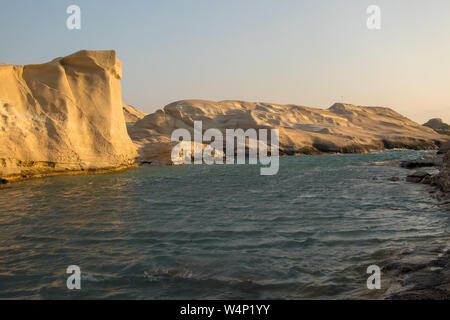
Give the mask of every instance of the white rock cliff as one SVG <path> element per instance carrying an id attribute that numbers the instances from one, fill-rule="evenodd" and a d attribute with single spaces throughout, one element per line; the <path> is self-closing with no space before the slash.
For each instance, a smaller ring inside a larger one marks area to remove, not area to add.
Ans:
<path id="1" fill-rule="evenodd" d="M 4 64 L 0 64 L 0 177 L 13 179 L 17 178 L 62 173 L 71 173 L 95 170 L 110 170 L 128 166 L 134 163 L 136 151 L 127 133 L 122 105 L 121 89 L 122 63 L 117 59 L 115 51 L 82 51 L 43 64 L 19 66 Z"/>

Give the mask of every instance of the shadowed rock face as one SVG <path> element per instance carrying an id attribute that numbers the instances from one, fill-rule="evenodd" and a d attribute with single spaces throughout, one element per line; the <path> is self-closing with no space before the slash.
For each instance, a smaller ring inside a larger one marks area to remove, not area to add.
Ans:
<path id="1" fill-rule="evenodd" d="M 120 79 L 122 75 L 122 66 L 114 51 L 81 51 L 66 57 L 54 59 L 50 62 L 38 65 L 17 66 L 0 64 L 0 176 L 5 177 L 31 176 L 59 172 L 118 168 L 132 164 L 137 154 L 126 130 L 122 104 Z"/>
<path id="2" fill-rule="evenodd" d="M 123 110 L 126 124 L 128 125 L 132 125 L 133 124 L 139 120 L 145 117 L 147 114 L 137 109 L 132 106 L 125 104 L 123 104 Z"/>
<path id="3" fill-rule="evenodd" d="M 431 119 L 426 123 L 424 125 L 432 129 L 441 134 L 447 135 L 450 136 L 450 125 L 446 124 L 448 123 L 443 122 L 443 120 L 439 118 L 435 118 Z"/>
<path id="4" fill-rule="evenodd" d="M 154 161 L 160 164 L 170 164 L 170 150 L 174 144 L 170 142 L 171 133 L 178 128 L 185 128 L 193 132 L 193 122 L 200 119 L 203 123 L 203 130 L 210 128 L 219 128 L 223 133 L 227 129 L 269 128 L 280 129 L 280 153 L 285 155 L 296 154 L 314 154 L 338 152 L 343 153 L 359 153 L 394 148 L 423 149 L 437 149 L 436 144 L 442 142 L 446 139 L 429 128 L 424 127 L 408 119 L 389 108 L 377 107 L 363 107 L 338 103 L 326 110 L 293 105 L 283 105 L 268 103 L 256 103 L 237 101 L 225 101 L 219 102 L 196 100 L 185 100 L 170 104 L 163 109 L 149 115 L 135 123 L 128 131 L 139 152 L 141 161 L 148 162 Z"/>

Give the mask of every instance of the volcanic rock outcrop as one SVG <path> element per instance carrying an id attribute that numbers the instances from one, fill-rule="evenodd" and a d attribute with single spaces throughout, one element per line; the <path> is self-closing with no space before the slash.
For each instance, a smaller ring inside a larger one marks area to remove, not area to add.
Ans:
<path id="1" fill-rule="evenodd" d="M 338 103 L 326 110 L 295 105 L 283 105 L 268 103 L 257 103 L 237 101 L 226 101 L 218 102 L 198 100 L 186 100 L 172 103 L 136 122 L 128 131 L 139 152 L 141 162 L 171 165 L 170 152 L 174 144 L 171 140 L 171 134 L 175 129 L 184 128 L 193 132 L 193 121 L 202 121 L 203 129 L 216 128 L 223 132 L 227 129 L 243 129 L 254 128 L 279 129 L 281 155 L 335 153 L 363 153 L 371 151 L 396 148 L 419 149 L 436 149 L 446 138 L 431 129 L 420 125 L 399 114 L 391 109 L 382 107 L 363 107 Z"/>
<path id="2" fill-rule="evenodd" d="M 122 104 L 120 79 L 122 75 L 122 66 L 114 51 L 82 51 L 44 64 L 19 66 L 4 64 L 0 64 L 0 177 L 8 179 L 52 174 L 115 169 L 132 165 L 137 154 L 134 145 L 127 134 Z"/>

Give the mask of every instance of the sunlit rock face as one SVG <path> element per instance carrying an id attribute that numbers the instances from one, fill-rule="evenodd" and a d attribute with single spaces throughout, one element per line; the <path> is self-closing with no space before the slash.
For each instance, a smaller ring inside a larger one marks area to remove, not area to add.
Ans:
<path id="1" fill-rule="evenodd" d="M 122 64 L 117 58 L 115 51 L 81 51 L 74 54 L 42 64 L 20 66 L 0 64 L 0 177 L 31 176 L 52 173 L 116 168 L 132 164 L 137 153 L 127 133 L 122 106 L 121 88 Z"/>
<path id="2" fill-rule="evenodd" d="M 286 155 L 298 154 L 345 153 L 362 153 L 378 150 L 397 148 L 418 149 L 437 149 L 437 145 L 446 139 L 431 129 L 420 125 L 399 114 L 391 109 L 382 107 L 362 107 L 349 104 L 336 103 L 327 110 L 294 105 L 282 105 L 271 103 L 258 103 L 238 101 L 224 101 L 218 102 L 198 100 L 186 100 L 172 103 L 138 121 L 129 129 L 129 133 L 138 150 L 141 162 L 152 162 L 156 164 L 171 164 L 170 151 L 174 144 L 171 140 L 171 133 L 178 128 L 184 128 L 193 132 L 194 121 L 202 121 L 203 129 L 216 128 L 223 132 L 227 129 L 243 129 L 254 128 L 279 129 L 280 141 L 280 153 Z"/>

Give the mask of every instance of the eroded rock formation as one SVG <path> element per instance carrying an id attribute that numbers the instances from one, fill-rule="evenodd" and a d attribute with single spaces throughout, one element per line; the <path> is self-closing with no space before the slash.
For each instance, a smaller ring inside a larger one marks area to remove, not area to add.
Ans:
<path id="1" fill-rule="evenodd" d="M 136 156 L 136 150 L 127 134 L 122 106 L 120 79 L 122 75 L 122 66 L 114 51 L 81 51 L 74 54 L 42 64 L 20 66 L 0 64 L 0 176 L 6 179 L 50 174 L 76 172 L 91 170 L 112 169 L 128 166 L 133 163 Z"/>
<path id="2" fill-rule="evenodd" d="M 225 101 L 219 102 L 196 100 L 186 100 L 173 103 L 138 121 L 129 129 L 129 133 L 138 150 L 140 162 L 153 162 L 159 164 L 171 164 L 170 157 L 170 151 L 173 145 L 170 140 L 173 130 L 183 127 L 193 132 L 193 122 L 200 119 L 203 124 L 203 130 L 210 128 L 216 128 L 223 131 L 227 128 L 240 129 L 256 128 L 279 129 L 280 135 L 280 153 L 286 155 L 298 154 L 343 153 L 361 153 L 377 150 L 396 148 L 421 149 L 437 149 L 437 145 L 446 139 L 432 129 L 420 125 L 399 114 L 391 109 L 380 107 L 361 107 L 348 104 L 337 103 L 326 110 L 295 105 L 283 105 L 264 103 L 256 103 L 237 101 Z"/>

